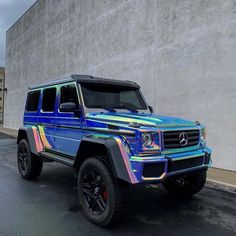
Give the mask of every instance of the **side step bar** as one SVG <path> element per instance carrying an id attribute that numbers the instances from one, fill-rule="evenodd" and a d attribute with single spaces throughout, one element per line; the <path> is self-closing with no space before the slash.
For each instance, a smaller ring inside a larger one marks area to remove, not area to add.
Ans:
<path id="1" fill-rule="evenodd" d="M 43 152 L 40 152 L 40 156 L 41 156 L 50 160 L 51 160 L 67 165 L 71 167 L 73 167 L 74 161 L 74 160 L 60 155 L 45 151 L 41 151 Z"/>

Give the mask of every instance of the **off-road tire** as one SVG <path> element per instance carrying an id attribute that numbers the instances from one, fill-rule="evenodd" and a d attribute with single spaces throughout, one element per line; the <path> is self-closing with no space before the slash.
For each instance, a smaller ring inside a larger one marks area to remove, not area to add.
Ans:
<path id="1" fill-rule="evenodd" d="M 17 163 L 19 172 L 23 179 L 32 180 L 38 178 L 41 173 L 43 165 L 43 161 L 37 156 L 35 154 L 31 153 L 30 147 L 27 141 L 28 140 L 23 139 L 19 142 L 18 146 L 17 157 Z M 24 158 L 25 162 L 25 164 L 23 164 L 24 162 L 22 158 Z"/>
<path id="2" fill-rule="evenodd" d="M 96 156 L 87 159 L 84 161 L 79 171 L 78 178 L 78 195 L 80 204 L 84 214 L 91 222 L 99 226 L 103 227 L 108 225 L 112 223 L 121 213 L 123 204 L 122 195 L 125 187 L 119 182 L 119 180 L 114 177 L 111 170 L 107 164 L 103 161 L 101 157 Z M 107 192 L 107 196 L 105 209 L 99 214 L 95 214 L 93 210 L 89 206 L 88 199 L 83 189 L 84 179 L 91 170 L 95 171 L 99 175 L 100 175 L 103 180 L 104 185 Z"/>
<path id="3" fill-rule="evenodd" d="M 202 171 L 197 172 L 189 175 L 167 179 L 167 180 L 163 182 L 163 185 L 168 192 L 172 195 L 179 197 L 190 197 L 197 193 L 204 187 L 206 181 L 207 173 L 206 175 L 206 170 L 202 170 Z M 181 178 L 184 179 L 185 183 L 183 186 L 177 182 L 181 180 Z"/>

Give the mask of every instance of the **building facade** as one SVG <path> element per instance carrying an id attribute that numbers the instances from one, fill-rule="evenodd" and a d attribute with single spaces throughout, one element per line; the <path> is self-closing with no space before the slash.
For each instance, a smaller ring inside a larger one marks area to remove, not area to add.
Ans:
<path id="1" fill-rule="evenodd" d="M 109 78 L 134 80 L 140 84 L 149 104 L 153 106 L 158 114 L 176 116 L 200 121 L 207 126 L 207 141 L 213 149 L 213 162 L 214 166 L 226 169 L 236 170 L 235 151 L 236 129 L 235 123 L 236 109 L 236 7 L 234 0 L 172 0 L 168 1 L 158 0 L 98 0 L 72 0 L 68 1 L 58 0 L 39 0 L 7 31 L 6 62 L 6 85 L 4 127 L 17 129 L 21 125 L 27 88 L 32 85 L 63 77 L 73 73 L 82 73 Z"/>
<path id="2" fill-rule="evenodd" d="M 5 73 L 5 68 L 0 67 L 0 125 L 3 124 L 3 120 L 4 108 L 4 89 Z"/>

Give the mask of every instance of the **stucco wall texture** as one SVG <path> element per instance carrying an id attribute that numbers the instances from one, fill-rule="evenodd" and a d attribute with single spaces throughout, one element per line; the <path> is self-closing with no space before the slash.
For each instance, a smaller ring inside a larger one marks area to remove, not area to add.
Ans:
<path id="1" fill-rule="evenodd" d="M 149 104 L 160 114 L 176 116 L 199 121 L 207 126 L 207 139 L 209 146 L 213 148 L 213 166 L 236 171 L 236 127 L 235 122 L 236 116 L 236 0 L 108 0 L 38 0 L 34 6 L 14 25 L 7 31 L 6 66 L 6 86 L 8 90 L 5 99 L 5 110 L 4 127 L 17 129 L 21 125 L 26 93 L 29 86 L 62 77 L 74 73 L 82 73 L 117 79 L 127 79 L 136 81 L 140 84 Z"/>

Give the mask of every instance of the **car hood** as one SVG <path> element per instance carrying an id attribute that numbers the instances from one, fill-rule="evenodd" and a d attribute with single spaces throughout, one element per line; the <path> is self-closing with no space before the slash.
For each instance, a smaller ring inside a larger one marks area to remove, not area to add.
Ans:
<path id="1" fill-rule="evenodd" d="M 133 123 L 137 124 L 141 127 L 175 127 L 192 126 L 196 126 L 196 122 L 173 117 L 155 115 L 153 114 L 146 114 L 122 113 L 118 113 L 106 112 L 104 113 L 98 112 L 94 113 L 87 113 L 86 118 L 87 122 L 96 122 L 109 124 L 119 126 L 129 126 Z"/>

